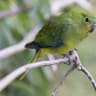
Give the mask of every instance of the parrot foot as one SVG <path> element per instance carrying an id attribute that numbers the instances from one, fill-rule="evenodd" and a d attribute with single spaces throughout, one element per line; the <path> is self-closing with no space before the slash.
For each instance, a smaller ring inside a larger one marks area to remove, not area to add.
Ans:
<path id="1" fill-rule="evenodd" d="M 73 63 L 74 63 L 76 68 L 79 70 L 81 70 L 82 66 L 82 65 L 79 59 L 78 58 L 77 54 L 74 58 Z M 71 64 L 72 60 L 70 60 L 70 56 L 76 54 L 77 49 L 75 47 L 74 50 L 70 51 L 69 50 L 69 54 L 65 55 L 68 59 L 68 63 Z"/>
<path id="2" fill-rule="evenodd" d="M 68 60 L 68 65 L 70 65 L 72 61 L 71 62 L 69 54 L 65 54 L 64 53 L 63 58 L 66 57 Z"/>
<path id="3" fill-rule="evenodd" d="M 78 51 L 78 49 L 76 48 L 73 49 L 76 51 Z"/>
<path id="4" fill-rule="evenodd" d="M 74 50 L 69 51 L 69 56 L 73 55 L 75 50 L 77 52 L 78 49 L 76 48 L 74 48 Z"/>
<path id="5" fill-rule="evenodd" d="M 74 58 L 73 63 L 74 63 L 76 68 L 79 70 L 83 69 L 82 68 L 82 65 L 77 54 L 76 53 L 77 49 L 72 50 L 74 51 L 70 51 L 69 55 L 70 53 L 70 55 L 75 54 L 76 56 Z"/>
<path id="6" fill-rule="evenodd" d="M 63 57 L 66 57 L 68 60 L 68 64 L 69 66 L 72 62 L 72 59 L 71 61 L 70 57 L 72 54 L 73 56 L 75 51 L 76 53 L 77 49 L 78 48 L 73 48 L 75 49 L 71 51 L 70 50 L 68 54 L 64 54 Z M 77 69 L 80 70 L 81 68 L 81 64 L 78 63 L 77 57 L 75 57 L 73 61 L 75 64 Z"/>

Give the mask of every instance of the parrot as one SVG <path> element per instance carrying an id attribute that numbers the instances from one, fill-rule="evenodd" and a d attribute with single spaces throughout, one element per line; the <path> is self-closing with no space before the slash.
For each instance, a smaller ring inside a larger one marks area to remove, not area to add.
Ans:
<path id="1" fill-rule="evenodd" d="M 66 54 L 71 51 L 74 50 L 79 43 L 86 38 L 89 34 L 93 32 L 96 26 L 96 19 L 95 15 L 87 10 L 84 9 L 80 7 L 75 6 L 77 7 L 64 8 L 66 9 L 62 11 L 60 15 L 56 16 L 52 16 L 51 18 L 46 21 L 46 23 L 41 29 L 38 33 L 33 41 L 26 44 L 25 45 L 26 49 L 27 48 L 35 49 L 36 51 L 36 53 L 34 57 L 33 62 L 35 62 L 42 57 L 48 54 L 57 55 L 62 55 Z"/>

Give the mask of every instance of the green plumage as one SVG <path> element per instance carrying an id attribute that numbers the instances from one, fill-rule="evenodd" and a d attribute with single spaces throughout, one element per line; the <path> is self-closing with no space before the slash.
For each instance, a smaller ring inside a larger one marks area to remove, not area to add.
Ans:
<path id="1" fill-rule="evenodd" d="M 94 27 L 92 26 L 96 23 L 95 20 L 96 22 L 94 15 L 93 15 L 89 12 L 86 11 L 81 8 L 77 7 L 73 7 L 68 9 L 60 15 L 55 17 L 50 18 L 50 20 L 48 20 L 48 21 L 39 32 L 36 37 L 34 41 L 30 43 L 26 44 L 27 49 L 28 48 L 30 48 L 34 49 L 39 50 L 39 55 L 36 57 L 40 57 L 42 56 L 50 53 L 51 54 L 58 55 L 58 54 L 60 55 L 67 54 L 67 53 L 75 48 L 77 44 L 78 44 L 85 38 L 86 38 L 91 31 L 89 30 L 95 31 L 91 29 Z"/>

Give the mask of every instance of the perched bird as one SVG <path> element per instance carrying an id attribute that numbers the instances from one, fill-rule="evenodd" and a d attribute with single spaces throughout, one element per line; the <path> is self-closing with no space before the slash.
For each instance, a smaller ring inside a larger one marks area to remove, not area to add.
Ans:
<path id="1" fill-rule="evenodd" d="M 76 6 L 77 7 L 71 7 L 67 9 L 58 16 L 53 17 L 48 20 L 47 22 L 39 32 L 36 37 L 35 40 L 25 45 L 26 48 L 36 49 L 36 53 L 35 57 L 33 61 L 36 61 L 43 56 L 50 53 L 50 54 L 57 55 L 62 55 L 66 54 L 70 51 L 74 49 L 77 45 L 78 44 L 84 39 L 91 33 L 93 32 L 96 26 L 96 17 L 91 13 L 81 8 Z"/>

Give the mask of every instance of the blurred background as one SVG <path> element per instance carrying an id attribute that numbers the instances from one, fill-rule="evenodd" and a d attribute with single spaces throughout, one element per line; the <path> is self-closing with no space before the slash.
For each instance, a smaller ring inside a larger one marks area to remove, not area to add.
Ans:
<path id="1" fill-rule="evenodd" d="M 45 24 L 47 19 L 52 15 L 56 15 L 57 14 L 59 9 L 63 6 L 64 7 L 71 6 L 69 5 L 74 3 L 74 2 L 79 5 L 86 9 L 90 9 L 90 3 L 94 8 L 94 13 L 96 13 L 95 8 L 96 4 L 96 0 L 69 0 L 0 0 L 0 49 L 3 50 L 3 49 L 18 43 L 36 26 L 41 26 Z M 27 74 L 23 80 L 16 79 L 15 81 L 8 86 L 5 90 L 0 93 L 0 96 L 50 96 L 51 93 L 56 85 L 63 75 L 69 68 L 69 66 L 65 65 L 60 65 L 56 71 L 53 71 L 51 67 L 44 67 L 32 70 Z M 76 70 L 71 74 L 65 82 L 65 83 L 61 88 L 59 92 L 58 96 L 96 96 L 96 94 L 91 84 L 87 78 L 84 74 Z M 96 32 L 92 34 L 87 38 L 78 46 L 77 46 L 80 57 L 83 65 L 91 72 L 95 79 L 96 81 Z M 26 50 L 17 53 L 7 58 L 1 59 L 0 60 L 0 78 L 2 78 L 12 71 L 21 66 L 29 62 L 32 58 L 34 55 L 35 50 L 30 50 L 26 49 Z M 21 12 L 14 13 L 15 10 L 19 10 Z"/>

